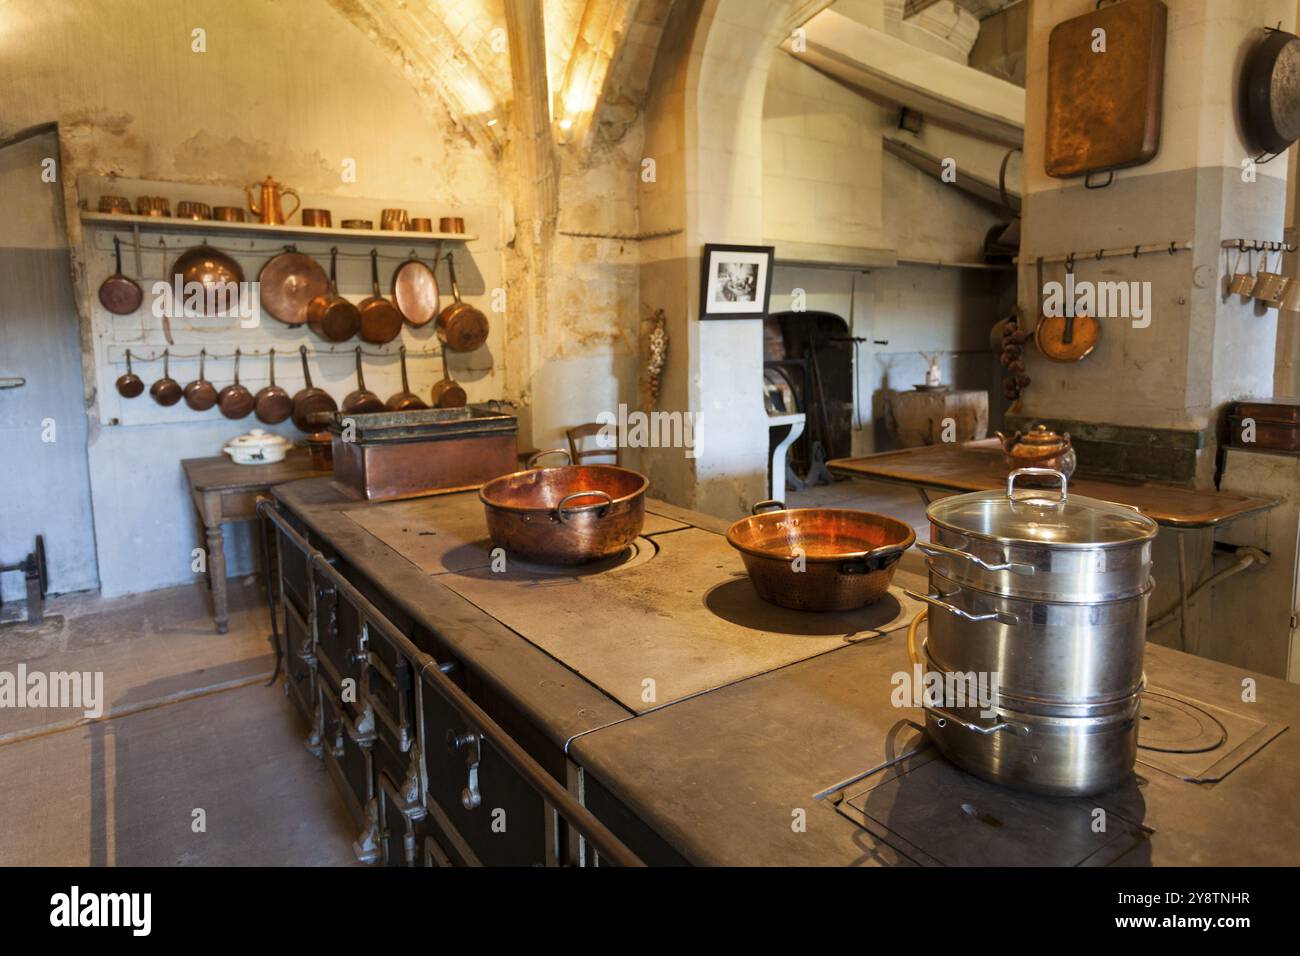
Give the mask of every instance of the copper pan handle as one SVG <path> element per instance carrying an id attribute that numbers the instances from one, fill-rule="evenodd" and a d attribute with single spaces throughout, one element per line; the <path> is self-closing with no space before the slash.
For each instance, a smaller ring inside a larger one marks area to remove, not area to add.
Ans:
<path id="1" fill-rule="evenodd" d="M 758 502 L 751 507 L 751 515 L 757 515 L 765 511 L 786 510 L 786 505 L 783 501 L 775 499 L 767 499 Z"/>
<path id="2" fill-rule="evenodd" d="M 536 452 L 527 461 L 526 470 L 530 470 L 537 467 L 537 461 L 544 456 L 554 454 L 563 454 L 566 458 L 566 464 L 572 464 L 572 458 L 569 451 L 563 448 L 554 448 Z"/>
<path id="3" fill-rule="evenodd" d="M 586 497 L 600 497 L 604 499 L 604 504 L 597 507 L 606 509 L 613 504 L 613 499 L 608 493 L 600 490 L 574 492 L 563 497 L 556 506 L 555 511 L 556 517 L 564 524 L 569 520 L 564 509 L 566 504 L 574 499 Z M 604 517 L 598 513 L 597 517 Z"/>

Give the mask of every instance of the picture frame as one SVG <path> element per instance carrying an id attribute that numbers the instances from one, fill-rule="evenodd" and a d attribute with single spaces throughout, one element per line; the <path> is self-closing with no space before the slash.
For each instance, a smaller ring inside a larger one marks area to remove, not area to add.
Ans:
<path id="1" fill-rule="evenodd" d="M 701 275 L 701 301 L 699 317 L 703 320 L 765 318 L 768 313 L 773 274 L 774 246 L 719 244 L 709 243 L 704 246 Z"/>

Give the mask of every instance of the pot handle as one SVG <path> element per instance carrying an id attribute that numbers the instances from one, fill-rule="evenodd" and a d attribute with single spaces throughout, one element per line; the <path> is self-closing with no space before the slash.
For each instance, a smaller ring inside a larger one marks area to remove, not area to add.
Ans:
<path id="1" fill-rule="evenodd" d="M 606 509 L 613 504 L 613 500 L 609 493 L 599 490 L 576 492 L 565 496 L 556 504 L 555 513 L 556 517 L 564 524 L 569 520 L 564 509 L 567 503 L 576 498 L 589 497 L 604 497 L 604 504 L 596 507 Z"/>
<path id="2" fill-rule="evenodd" d="M 1067 499 L 1068 489 L 1068 479 L 1065 473 L 1055 469 L 1036 467 L 1027 467 L 1013 470 L 1008 476 L 1007 483 L 1007 498 L 1013 498 L 1014 485 L 1017 477 L 1023 475 L 1031 475 L 1043 477 L 1056 477 L 1060 481 L 1059 502 L 1063 502 Z"/>
<path id="3" fill-rule="evenodd" d="M 997 621 L 1005 624 L 1014 625 L 1019 623 L 1019 618 L 1013 615 L 1006 615 L 996 611 L 983 614 L 974 614 L 938 599 L 936 596 L 926 595 L 905 589 L 904 593 L 911 598 L 921 601 L 931 606 L 940 608 L 971 622 L 977 622 Z"/>
<path id="4" fill-rule="evenodd" d="M 987 571 L 1010 571 L 1014 573 L 1025 575 L 1031 575 L 1035 573 L 1034 565 L 1007 562 L 1000 564 L 993 564 L 969 553 L 933 543 L 917 542 L 916 547 L 925 554 L 932 556 L 940 555 L 962 559 L 972 563 Z"/>
<path id="5" fill-rule="evenodd" d="M 751 514 L 756 515 L 769 510 L 786 510 L 786 505 L 783 501 L 775 499 L 765 499 L 754 504 L 751 509 Z"/>
<path id="6" fill-rule="evenodd" d="M 934 706 L 925 706 L 924 710 L 936 716 L 936 723 L 941 728 L 949 721 L 958 725 L 968 731 L 985 736 L 1005 731 L 1023 735 L 1029 734 L 1030 730 L 1028 726 L 1004 720 L 989 726 L 984 726 L 963 720 L 949 711 Z"/>
<path id="7" fill-rule="evenodd" d="M 530 470 L 537 467 L 537 461 L 546 455 L 557 454 L 563 454 L 566 458 L 566 464 L 572 464 L 572 460 L 569 450 L 562 448 L 554 448 L 535 452 L 527 461 L 526 470 Z"/>

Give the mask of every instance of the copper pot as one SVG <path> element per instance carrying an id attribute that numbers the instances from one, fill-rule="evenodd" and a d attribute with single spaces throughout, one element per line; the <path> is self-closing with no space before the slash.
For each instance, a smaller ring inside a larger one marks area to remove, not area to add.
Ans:
<path id="1" fill-rule="evenodd" d="M 306 208 L 301 210 L 300 219 L 303 227 L 324 228 L 331 228 L 333 222 L 330 210 L 315 208 Z"/>
<path id="2" fill-rule="evenodd" d="M 212 218 L 217 221 L 240 223 L 245 222 L 246 217 L 243 209 L 239 207 L 223 206 L 217 206 L 212 208 Z"/>
<path id="3" fill-rule="evenodd" d="M 205 411 L 212 408 L 216 404 L 218 397 L 218 393 L 214 385 L 205 378 L 206 349 L 200 349 L 199 377 L 185 386 L 183 393 L 187 406 L 196 411 Z"/>
<path id="4" fill-rule="evenodd" d="M 915 530 L 906 523 L 884 515 L 857 510 L 824 508 L 786 509 L 782 502 L 771 500 L 756 503 L 752 515 L 735 522 L 727 531 L 727 542 L 739 551 L 758 596 L 769 603 L 798 610 L 821 611 L 853 610 L 875 602 L 886 594 L 899 560 L 915 541 Z"/>
<path id="5" fill-rule="evenodd" d="M 488 332 L 488 320 L 480 310 L 461 300 L 451 253 L 447 256 L 453 302 L 442 310 L 436 321 L 436 333 L 440 341 L 455 352 L 470 352 L 480 347 L 486 340 Z"/>
<path id="6" fill-rule="evenodd" d="M 432 219 L 424 217 L 412 217 L 407 226 L 407 231 L 429 233 L 433 231 Z"/>
<path id="7" fill-rule="evenodd" d="M 338 405 L 329 393 L 313 385 L 308 364 L 306 346 L 299 346 L 305 385 L 293 397 L 292 418 L 297 428 L 305 432 L 314 433 L 319 429 L 318 416 L 328 417 L 337 411 Z"/>
<path id="8" fill-rule="evenodd" d="M 133 210 L 130 201 L 126 197 L 117 195 L 104 195 L 99 198 L 98 209 L 100 213 L 121 214 L 131 214 Z"/>
<path id="9" fill-rule="evenodd" d="M 356 305 L 338 294 L 336 276 L 337 247 L 331 247 L 328 293 L 315 298 L 307 305 L 307 322 L 313 332 L 322 338 L 335 342 L 345 341 L 355 335 L 360 327 L 361 317 Z"/>
<path id="10" fill-rule="evenodd" d="M 534 467 L 542 455 L 569 453 L 561 448 L 535 454 L 529 461 L 527 470 L 496 478 L 482 486 L 479 496 L 484 505 L 486 521 L 492 543 L 517 558 L 546 564 L 575 565 L 622 553 L 642 531 L 649 479 L 634 471 L 611 465 L 572 465 L 544 468 Z"/>
<path id="11" fill-rule="evenodd" d="M 356 359 L 356 366 L 357 388 L 345 396 L 342 406 L 342 412 L 347 415 L 360 414 L 366 414 L 385 411 L 386 407 L 382 399 L 376 394 L 368 389 L 364 382 L 362 367 L 362 349 L 358 346 L 355 351 Z"/>
<path id="12" fill-rule="evenodd" d="M 361 302 L 358 306 L 361 321 L 359 335 L 362 340 L 374 344 L 385 344 L 397 338 L 401 333 L 404 319 L 397 307 L 383 296 L 379 286 L 377 266 L 377 250 L 371 250 L 372 268 L 372 294 Z"/>
<path id="13" fill-rule="evenodd" d="M 177 218 L 181 218 L 193 220 L 207 220 L 211 218 L 211 210 L 208 204 L 195 201 L 179 201 L 177 207 Z"/>
<path id="14" fill-rule="evenodd" d="M 463 217 L 441 217 L 439 221 L 439 231 L 443 233 L 454 234 L 463 234 L 465 230 L 465 225 Z"/>
<path id="15" fill-rule="evenodd" d="M 125 354 L 127 369 L 116 381 L 116 388 L 121 396 L 128 399 L 137 397 L 144 392 L 144 382 L 133 372 L 131 350 L 127 349 Z"/>
<path id="16" fill-rule="evenodd" d="M 161 217 L 171 217 L 169 201 L 166 197 L 148 196 L 139 196 L 137 202 L 137 213 L 142 216 Z"/>
<path id="17" fill-rule="evenodd" d="M 399 351 L 399 356 L 402 390 L 390 397 L 386 403 L 387 408 L 392 411 L 405 411 L 425 409 L 429 407 L 419 396 L 412 392 L 409 387 L 406 363 L 406 347 L 402 346 Z"/>
<path id="18" fill-rule="evenodd" d="M 364 219 L 346 219 L 341 222 L 341 227 L 345 229 L 356 230 L 373 230 L 373 221 Z"/>

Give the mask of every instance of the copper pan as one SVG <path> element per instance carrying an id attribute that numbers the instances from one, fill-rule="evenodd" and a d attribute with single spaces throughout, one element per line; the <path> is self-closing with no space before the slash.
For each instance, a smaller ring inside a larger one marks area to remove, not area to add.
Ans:
<path id="1" fill-rule="evenodd" d="M 307 311 L 307 322 L 312 331 L 328 341 L 339 342 L 345 341 L 355 335 L 360 327 L 361 317 L 356 305 L 338 294 L 336 276 L 337 247 L 332 247 L 330 253 L 329 289 L 326 294 L 320 295 L 310 301 Z"/>
<path id="2" fill-rule="evenodd" d="M 239 369 L 241 354 L 240 350 L 236 348 L 234 360 L 234 382 L 222 389 L 218 397 L 218 406 L 223 415 L 230 419 L 242 419 L 252 412 L 255 403 L 253 394 L 239 380 Z"/>
<path id="3" fill-rule="evenodd" d="M 782 502 L 770 500 L 755 504 L 752 515 L 735 522 L 727 532 L 727 541 L 740 552 L 757 594 L 770 603 L 798 610 L 819 611 L 846 611 L 869 605 L 885 596 L 901 555 L 916 541 L 912 526 L 885 515 L 856 510 L 824 508 L 786 509 Z"/>
<path id="4" fill-rule="evenodd" d="M 150 389 L 150 394 L 160 406 L 169 407 L 178 403 L 183 395 L 182 388 L 178 382 L 171 378 L 169 368 L 169 350 L 164 350 L 164 373 L 162 378 L 154 382 Z"/>
<path id="5" fill-rule="evenodd" d="M 492 543 L 514 557 L 546 564 L 574 565 L 617 555 L 626 549 L 642 530 L 648 479 L 637 472 L 612 465 L 568 465 L 546 468 L 534 467 L 543 454 L 569 454 L 562 448 L 534 454 L 527 470 L 493 479 L 479 490 Z"/>
<path id="6" fill-rule="evenodd" d="M 373 344 L 385 344 L 397 338 L 401 332 L 403 320 L 402 314 L 395 305 L 383 297 L 378 280 L 377 261 L 378 251 L 372 248 L 371 252 L 372 270 L 372 294 L 357 305 L 361 316 L 360 339 Z"/>
<path id="7" fill-rule="evenodd" d="M 254 411 L 258 420 L 266 424 L 277 424 L 289 418 L 293 409 L 293 400 L 285 390 L 276 384 L 274 375 L 275 351 L 272 347 L 269 354 L 269 384 L 261 389 L 254 397 Z"/>
<path id="8" fill-rule="evenodd" d="M 467 394 L 461 385 L 450 377 L 447 362 L 446 347 L 441 352 L 443 371 L 443 378 L 434 384 L 431 390 L 431 405 L 436 408 L 453 408 L 464 407 L 467 403 Z"/>
<path id="9" fill-rule="evenodd" d="M 125 354 L 127 367 L 127 371 L 116 380 L 116 388 L 121 396 L 128 399 L 138 397 L 144 390 L 144 382 L 133 372 L 131 350 L 127 349 Z"/>
<path id="10" fill-rule="evenodd" d="M 98 296 L 101 303 L 108 311 L 118 315 L 127 315 L 136 311 L 142 302 L 143 292 L 138 283 L 122 273 L 119 237 L 113 236 L 116 268 L 114 274 L 104 280 L 98 290 Z"/>
<path id="11" fill-rule="evenodd" d="M 172 267 L 172 274 L 180 277 L 182 284 L 197 283 L 204 287 L 205 293 L 216 293 L 216 302 L 229 301 L 230 296 L 220 294 L 222 289 L 232 284 L 243 284 L 244 274 L 238 262 L 225 253 L 206 245 L 200 245 L 187 250 L 176 259 Z M 204 300 L 205 304 L 211 296 L 205 294 Z"/>
<path id="12" fill-rule="evenodd" d="M 186 403 L 192 410 L 203 411 L 210 409 L 217 403 L 218 393 L 214 385 L 205 379 L 205 372 L 206 350 L 201 348 L 200 357 L 199 377 L 184 387 L 184 398 Z"/>
<path id="13" fill-rule="evenodd" d="M 385 404 L 388 410 L 395 411 L 405 411 L 427 409 L 428 405 L 409 389 L 406 362 L 406 347 L 402 346 L 399 351 L 399 355 L 402 391 L 391 396 Z"/>
<path id="14" fill-rule="evenodd" d="M 358 346 L 355 351 L 356 357 L 356 372 L 358 387 L 346 396 L 342 405 L 342 412 L 346 414 L 364 414 L 385 411 L 386 407 L 382 400 L 365 386 L 362 369 L 362 349 Z"/>
<path id="15" fill-rule="evenodd" d="M 479 309 L 461 301 L 452 254 L 448 253 L 449 274 L 453 300 L 438 316 L 436 324 L 436 333 L 442 343 L 456 352 L 470 352 L 480 347 L 486 340 L 488 332 L 488 322 L 486 317 Z"/>
<path id="16" fill-rule="evenodd" d="M 295 426 L 303 432 L 315 433 L 318 429 L 313 417 L 320 414 L 331 414 L 337 411 L 338 407 L 333 397 L 325 391 L 313 385 L 308 364 L 306 346 L 299 346 L 305 385 L 293 397 L 292 415 Z"/>
<path id="17" fill-rule="evenodd" d="M 440 291 L 434 270 L 412 252 L 411 257 L 396 268 L 392 281 L 392 298 L 405 320 L 413 326 L 422 327 L 437 318 L 440 310 Z"/>
<path id="18" fill-rule="evenodd" d="M 276 319 L 290 326 L 298 326 L 308 322 L 308 309 L 313 300 L 328 293 L 330 289 L 330 281 L 321 267 L 311 256 L 298 252 L 294 246 L 287 246 L 285 252 L 276 255 L 266 262 L 259 273 L 260 299 L 263 308 Z"/>

